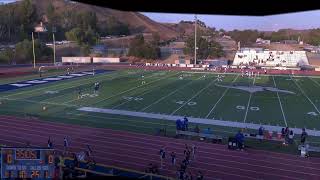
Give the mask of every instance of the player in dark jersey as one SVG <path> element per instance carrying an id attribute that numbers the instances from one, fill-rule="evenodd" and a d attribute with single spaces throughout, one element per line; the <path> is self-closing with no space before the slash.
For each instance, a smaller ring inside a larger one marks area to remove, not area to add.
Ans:
<path id="1" fill-rule="evenodd" d="M 100 87 L 100 83 L 98 82 L 97 81 L 94 85 L 94 94 L 98 94 L 97 93 Z"/>
<path id="2" fill-rule="evenodd" d="M 80 87 L 79 86 L 78 93 L 78 99 L 82 98 L 82 91 Z"/>

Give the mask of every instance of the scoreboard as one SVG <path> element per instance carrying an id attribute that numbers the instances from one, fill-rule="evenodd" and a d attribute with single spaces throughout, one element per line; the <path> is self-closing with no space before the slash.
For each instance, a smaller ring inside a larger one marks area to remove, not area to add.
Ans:
<path id="1" fill-rule="evenodd" d="M 55 170 L 54 161 L 54 150 L 47 148 L 38 148 L 24 147 L 26 148 L 18 147 L 6 147 L 1 149 L 1 178 L 31 178 L 48 179 L 52 179 L 54 176 L 54 168 Z"/>

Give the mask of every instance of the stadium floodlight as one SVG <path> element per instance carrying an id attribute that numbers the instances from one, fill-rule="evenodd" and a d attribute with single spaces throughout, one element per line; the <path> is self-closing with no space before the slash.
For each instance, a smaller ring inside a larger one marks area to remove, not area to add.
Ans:
<path id="1" fill-rule="evenodd" d="M 197 45 L 197 35 L 196 37 L 197 33 L 197 15 L 195 15 L 195 40 L 194 44 L 195 42 L 194 48 L 195 46 L 194 55 L 194 60 L 195 60 L 194 64 L 196 65 L 197 57 L 196 58 L 197 54 L 197 48 L 198 50 Z"/>
<path id="2" fill-rule="evenodd" d="M 35 68 L 36 67 L 35 64 L 35 53 L 34 40 L 34 35 L 32 31 L 32 40 L 33 54 L 33 67 Z"/>
<path id="3" fill-rule="evenodd" d="M 56 51 L 55 44 L 55 37 L 54 33 L 56 32 L 56 27 L 54 26 L 52 27 L 53 39 L 53 61 L 54 59 L 53 65 L 55 66 L 56 62 L 56 58 L 55 49 Z"/>

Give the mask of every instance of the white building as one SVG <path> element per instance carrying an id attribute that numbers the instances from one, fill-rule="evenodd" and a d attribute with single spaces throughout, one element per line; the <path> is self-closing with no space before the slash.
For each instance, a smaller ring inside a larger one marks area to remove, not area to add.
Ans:
<path id="1" fill-rule="evenodd" d="M 265 40 L 261 38 L 257 38 L 256 43 L 259 44 L 266 44 L 270 45 L 270 40 Z"/>

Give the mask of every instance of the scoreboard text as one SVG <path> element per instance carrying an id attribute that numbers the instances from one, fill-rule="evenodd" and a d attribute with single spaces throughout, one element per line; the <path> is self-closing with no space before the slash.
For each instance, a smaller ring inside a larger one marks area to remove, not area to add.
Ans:
<path id="1" fill-rule="evenodd" d="M 34 178 L 49 179 L 53 178 L 54 174 L 54 158 L 53 149 L 43 148 L 44 149 L 30 148 L 11 148 L 7 147 L 5 148 L 1 148 L 1 178 Z"/>

